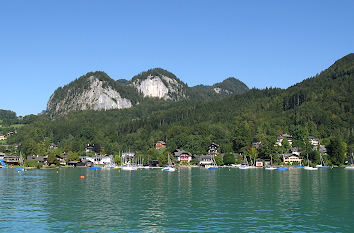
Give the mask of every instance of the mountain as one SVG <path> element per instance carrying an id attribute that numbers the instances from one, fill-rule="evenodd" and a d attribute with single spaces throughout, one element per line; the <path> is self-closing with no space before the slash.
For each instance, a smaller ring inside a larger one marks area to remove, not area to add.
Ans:
<path id="1" fill-rule="evenodd" d="M 224 80 L 223 82 L 217 83 L 211 86 L 203 85 L 198 85 L 190 88 L 189 92 L 189 96 L 191 96 L 193 100 L 194 99 L 201 100 L 209 98 L 216 98 L 233 95 L 242 94 L 248 91 L 250 89 L 244 83 L 237 79 L 233 77 Z"/>
<path id="2" fill-rule="evenodd" d="M 274 148 L 274 144 L 278 135 L 285 133 L 293 135 L 293 143 L 300 145 L 304 143 L 310 135 L 320 138 L 321 144 L 329 145 L 333 137 L 344 141 L 347 145 L 347 153 L 353 153 L 354 147 L 353 129 L 354 115 L 353 81 L 354 77 L 354 54 L 350 54 L 336 62 L 330 67 L 314 77 L 309 78 L 286 89 L 275 88 L 253 89 L 239 95 L 226 96 L 222 98 L 209 98 L 199 101 L 166 101 L 156 98 L 146 98 L 137 105 L 124 109 L 113 109 L 109 111 L 73 111 L 64 116 L 53 119 L 45 115 L 39 117 L 34 121 L 18 130 L 18 134 L 10 139 L 8 143 L 21 143 L 23 152 L 34 153 L 30 148 L 37 150 L 44 143 L 50 142 L 59 143 L 59 147 L 66 151 L 82 152 L 88 143 L 100 144 L 106 153 L 115 153 L 122 150 L 134 150 L 147 160 L 156 159 L 152 147 L 157 140 L 164 140 L 167 144 L 167 149 L 170 153 L 177 148 L 182 148 L 194 154 L 200 154 L 207 153 L 207 147 L 213 142 L 219 144 L 222 152 L 235 152 L 250 155 L 249 149 L 253 140 L 258 140 L 262 142 L 257 152 L 259 158 L 269 159 L 269 155 L 273 155 L 273 161 L 281 161 Z M 209 85 L 189 88 L 187 94 L 194 88 L 208 92 L 212 89 Z M 142 98 L 137 91 L 136 99 Z M 224 87 L 217 84 L 215 87 Z"/>
<path id="3" fill-rule="evenodd" d="M 130 108 L 136 103 L 139 98 L 139 93 L 134 88 L 115 81 L 109 77 L 106 73 L 100 71 L 88 73 L 63 87 L 59 87 L 52 95 L 49 100 L 47 106 L 47 113 L 53 116 L 66 114 L 71 111 L 84 110 L 104 110 L 115 109 Z"/>
<path id="4" fill-rule="evenodd" d="M 161 68 L 155 68 L 141 73 L 133 77 L 130 81 L 125 79 L 113 80 L 105 73 L 101 71 L 91 72 L 75 80 L 64 87 L 60 87 L 53 93 L 48 102 L 47 107 L 47 113 L 52 117 L 60 115 L 64 115 L 72 111 L 89 110 L 104 110 L 130 108 L 136 104 L 146 101 L 150 98 L 154 98 L 171 101 L 192 100 L 202 100 L 206 98 L 214 98 L 221 97 L 226 95 L 239 94 L 248 90 L 247 86 L 240 81 L 233 78 L 227 79 L 221 83 L 208 87 L 206 91 L 196 88 L 190 88 L 173 74 Z"/>

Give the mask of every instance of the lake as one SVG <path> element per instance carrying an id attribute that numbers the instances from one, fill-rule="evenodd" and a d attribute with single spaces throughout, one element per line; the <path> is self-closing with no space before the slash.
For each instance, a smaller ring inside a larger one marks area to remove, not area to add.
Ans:
<path id="1" fill-rule="evenodd" d="M 76 232 L 80 231 L 99 232 L 174 232 L 178 231 L 193 232 L 261 232 L 278 231 L 297 232 L 354 232 L 354 171 L 341 168 L 308 171 L 301 169 L 294 169 L 287 171 L 271 171 L 260 169 L 241 170 L 236 168 L 223 168 L 216 170 L 208 170 L 201 168 L 182 168 L 170 173 L 157 169 L 132 171 L 121 171 L 116 169 L 92 170 L 85 168 L 64 168 L 53 170 L 29 170 L 19 174 L 16 169 L 4 168 L 0 170 L 0 231 L 7 232 Z M 82 180 L 79 176 L 86 176 Z"/>

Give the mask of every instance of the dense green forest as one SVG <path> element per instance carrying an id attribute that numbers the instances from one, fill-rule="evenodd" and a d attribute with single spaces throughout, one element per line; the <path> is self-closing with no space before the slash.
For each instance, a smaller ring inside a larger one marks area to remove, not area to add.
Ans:
<path id="1" fill-rule="evenodd" d="M 278 88 L 252 89 L 243 94 L 202 101 L 190 100 L 175 102 L 150 99 L 129 109 L 104 111 L 77 111 L 53 120 L 46 115 L 39 116 L 32 122 L 19 130 L 18 134 L 8 139 L 9 143 L 20 143 L 20 148 L 25 154 L 44 153 L 42 148 L 52 143 L 58 144 L 62 150 L 69 152 L 81 152 L 87 144 L 98 144 L 104 152 L 114 154 L 122 150 L 131 150 L 143 153 L 150 153 L 156 141 L 163 140 L 167 143 L 168 151 L 172 151 L 177 148 L 182 148 L 196 154 L 205 154 L 208 146 L 212 141 L 220 144 L 222 152 L 231 152 L 251 154 L 256 153 L 262 158 L 268 158 L 272 154 L 277 154 L 274 144 L 278 135 L 286 132 L 294 136 L 294 142 L 301 148 L 307 148 L 306 138 L 310 135 L 320 138 L 322 144 L 327 145 L 330 151 L 336 143 L 347 152 L 353 153 L 353 103 L 354 53 L 339 60 L 326 70 L 315 76 L 284 90 Z M 263 142 L 255 152 L 249 145 L 255 140 Z M 333 162 L 339 164 L 343 162 L 343 156 L 337 161 L 332 158 Z"/>

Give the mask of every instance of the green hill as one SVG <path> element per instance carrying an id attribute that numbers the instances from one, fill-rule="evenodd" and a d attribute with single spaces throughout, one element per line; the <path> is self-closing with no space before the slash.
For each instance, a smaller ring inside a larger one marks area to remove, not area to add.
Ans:
<path id="1" fill-rule="evenodd" d="M 13 142 L 21 142 L 24 146 L 29 137 L 37 144 L 45 140 L 57 143 L 66 150 L 80 151 L 89 143 L 97 143 L 103 145 L 106 153 L 114 153 L 121 150 L 129 150 L 147 151 L 159 140 L 163 140 L 167 143 L 169 151 L 181 147 L 193 153 L 205 153 L 208 145 L 212 142 L 220 143 L 222 151 L 246 152 L 253 140 L 262 140 L 262 146 L 259 150 L 259 156 L 265 158 L 272 152 L 277 135 L 284 133 L 298 135 L 298 140 L 309 135 L 320 137 L 323 144 L 328 144 L 332 137 L 341 138 L 347 143 L 349 151 L 353 146 L 353 97 L 354 55 L 351 54 L 339 60 L 330 67 L 315 77 L 310 78 L 287 89 L 267 88 L 262 90 L 252 89 L 243 94 L 197 102 L 189 100 L 178 102 L 169 102 L 153 99 L 140 104 L 129 109 L 104 111 L 106 112 L 88 111 L 74 112 L 53 121 L 45 116 L 39 117 L 38 120 L 20 130 L 18 135 L 13 138 Z M 208 93 L 209 87 L 202 86 L 193 87 Z M 232 79 L 225 82 L 236 82 Z"/>

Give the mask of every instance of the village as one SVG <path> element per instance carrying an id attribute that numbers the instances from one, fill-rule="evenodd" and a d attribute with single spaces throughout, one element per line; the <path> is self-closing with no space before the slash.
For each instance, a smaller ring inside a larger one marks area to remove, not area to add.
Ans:
<path id="1" fill-rule="evenodd" d="M 12 149 L 5 145 L 3 152 L 0 152 L 0 157 L 1 167 L 13 167 L 20 166 L 24 167 L 41 168 L 70 167 L 105 167 L 130 166 L 137 166 L 149 168 L 157 168 L 165 165 L 169 162 L 175 166 L 184 166 L 207 167 L 213 164 L 220 166 L 239 166 L 242 164 L 248 164 L 257 168 L 268 167 L 274 165 L 274 161 L 274 157 L 281 158 L 275 164 L 285 166 L 303 166 L 305 161 L 309 159 L 302 153 L 301 148 L 293 147 L 293 139 L 291 135 L 285 134 L 277 136 L 277 140 L 274 144 L 274 147 L 284 148 L 281 153 L 274 155 L 269 158 L 257 158 L 257 155 L 229 153 L 221 153 L 219 144 L 212 142 L 207 149 L 207 154 L 196 155 L 182 149 L 183 148 L 176 149 L 170 153 L 171 158 L 168 162 L 166 159 L 151 158 L 131 151 L 122 151 L 115 155 L 98 153 L 94 144 L 88 144 L 85 148 L 85 154 L 73 159 L 65 153 L 55 155 L 55 157 L 48 155 L 44 156 L 36 155 L 15 155 L 12 150 L 16 150 L 17 146 Z M 326 162 L 323 158 L 327 157 L 327 150 L 325 146 L 320 144 L 319 138 L 311 136 L 308 139 L 314 151 L 319 151 L 321 159 L 321 165 L 325 166 Z M 167 144 L 163 141 L 157 141 L 154 146 L 156 152 L 166 157 L 167 149 Z M 258 141 L 253 141 L 251 147 L 256 151 L 260 147 L 262 142 Z M 58 149 L 58 145 L 51 143 L 47 149 L 54 150 Z M 10 137 L 13 134 L 0 135 L 0 140 Z M 315 161 L 309 161 L 311 164 Z"/>

